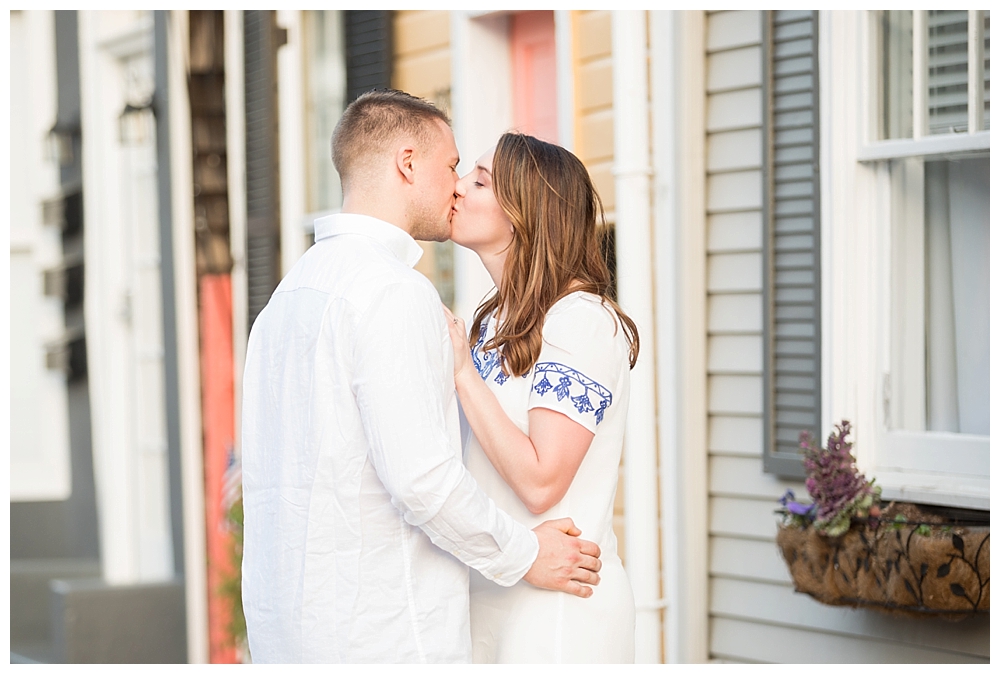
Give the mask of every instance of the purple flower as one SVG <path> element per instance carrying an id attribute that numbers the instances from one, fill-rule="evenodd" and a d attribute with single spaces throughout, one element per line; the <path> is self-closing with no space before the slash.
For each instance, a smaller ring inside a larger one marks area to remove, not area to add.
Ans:
<path id="1" fill-rule="evenodd" d="M 800 503 L 793 501 L 791 501 L 785 504 L 789 512 L 795 515 L 803 516 L 807 516 L 811 514 L 815 506 Z"/>
<path id="2" fill-rule="evenodd" d="M 779 500 L 779 502 L 790 514 L 807 517 L 812 517 L 815 511 L 815 504 L 805 504 L 797 502 L 793 491 L 789 488 Z"/>
<path id="3" fill-rule="evenodd" d="M 806 487 L 813 500 L 813 514 L 817 528 L 824 528 L 842 520 L 846 510 L 866 501 L 870 502 L 878 497 L 878 491 L 857 469 L 854 457 L 851 452 L 852 443 L 847 439 L 851 429 L 850 423 L 844 419 L 828 437 L 825 447 L 821 447 L 808 432 L 803 432 L 800 437 L 804 453 L 804 465 L 807 477 L 805 481 Z M 790 503 L 787 507 L 789 512 L 795 512 Z"/>

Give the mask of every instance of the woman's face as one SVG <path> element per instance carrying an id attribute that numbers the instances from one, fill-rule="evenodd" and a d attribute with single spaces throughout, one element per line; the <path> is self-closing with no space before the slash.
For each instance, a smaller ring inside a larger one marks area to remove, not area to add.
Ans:
<path id="1" fill-rule="evenodd" d="M 492 169 L 494 148 L 479 158 L 473 170 L 458 181 L 456 188 L 456 197 L 451 220 L 451 240 L 480 254 L 498 254 L 506 249 L 513 238 L 513 226 L 497 202 L 493 189 Z"/>

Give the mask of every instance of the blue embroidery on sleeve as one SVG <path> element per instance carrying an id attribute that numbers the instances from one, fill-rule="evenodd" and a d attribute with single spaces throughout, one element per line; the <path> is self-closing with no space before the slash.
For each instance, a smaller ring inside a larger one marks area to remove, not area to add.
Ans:
<path id="1" fill-rule="evenodd" d="M 570 379 L 565 376 L 559 377 L 559 385 L 554 388 L 553 391 L 557 396 L 557 400 L 561 401 L 562 400 L 569 395 Z"/>
<path id="2" fill-rule="evenodd" d="M 595 414 L 596 421 L 598 425 L 603 421 L 604 413 L 610 403 L 610 398 L 608 399 L 602 399 L 600 405 Z"/>
<path id="3" fill-rule="evenodd" d="M 588 396 L 585 393 L 578 396 L 575 396 L 571 398 L 578 412 L 583 413 L 591 411 L 594 409 L 589 400 Z"/>
<path id="4" fill-rule="evenodd" d="M 489 322 L 488 316 L 482 327 L 475 347 L 471 349 L 471 354 L 474 365 L 481 378 L 485 381 L 489 377 L 493 370 L 500 365 L 500 358 L 497 350 L 485 350 L 484 346 L 486 339 L 486 335 Z M 501 370 L 494 380 L 497 384 L 502 385 L 506 382 L 509 377 Z"/>
<path id="5" fill-rule="evenodd" d="M 593 412 L 598 426 L 603 420 L 605 412 L 610 406 L 612 402 L 612 394 L 607 388 L 574 369 L 559 363 L 550 362 L 536 363 L 534 371 L 536 376 L 541 373 L 542 377 L 533 387 L 536 393 L 543 396 L 551 390 L 556 393 L 557 400 L 562 400 L 569 396 L 578 412 L 582 414 Z M 549 372 L 558 376 L 559 384 L 554 387 L 548 379 Z M 596 396 L 600 401 L 598 408 L 594 409 L 591 396 Z M 571 396 L 571 390 L 579 391 L 579 395 Z"/>

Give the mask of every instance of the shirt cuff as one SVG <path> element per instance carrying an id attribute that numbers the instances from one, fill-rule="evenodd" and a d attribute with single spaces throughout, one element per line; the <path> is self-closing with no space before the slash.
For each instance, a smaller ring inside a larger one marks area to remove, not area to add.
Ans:
<path id="1" fill-rule="evenodd" d="M 539 553 L 539 546 L 537 535 L 531 530 L 521 525 L 517 525 L 509 542 L 490 569 L 480 571 L 484 577 L 503 587 L 509 587 L 514 585 L 523 578 L 534 563 Z"/>

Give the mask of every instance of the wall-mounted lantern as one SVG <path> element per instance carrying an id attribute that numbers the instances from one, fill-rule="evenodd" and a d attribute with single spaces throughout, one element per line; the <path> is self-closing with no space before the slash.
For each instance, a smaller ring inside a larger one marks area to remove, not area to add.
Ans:
<path id="1" fill-rule="evenodd" d="M 73 163 L 74 157 L 73 147 L 74 139 L 80 135 L 80 124 L 71 124 L 59 121 L 51 128 L 46 136 L 44 156 L 46 160 L 56 162 L 61 166 L 67 166 Z"/>
<path id="2" fill-rule="evenodd" d="M 119 139 L 122 145 L 141 145 L 149 138 L 155 135 L 155 124 L 153 98 L 151 95 L 147 101 L 136 104 L 128 102 L 119 117 Z"/>

